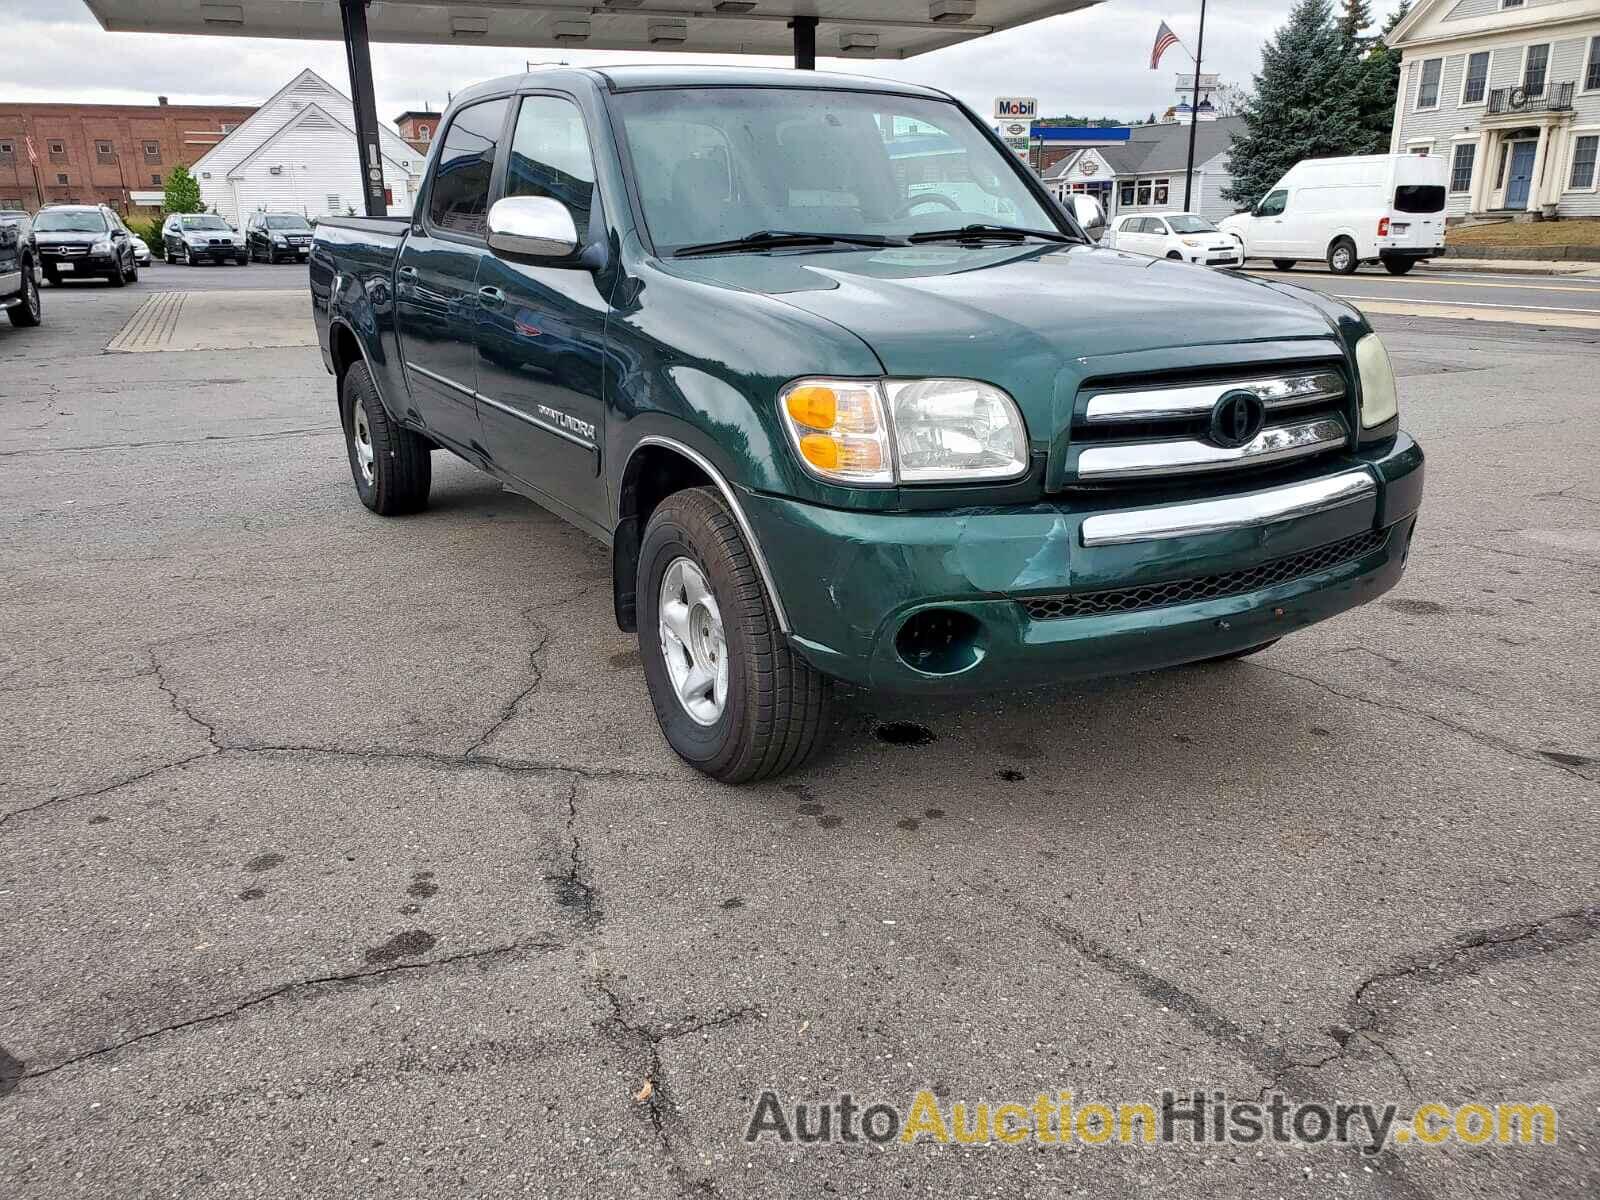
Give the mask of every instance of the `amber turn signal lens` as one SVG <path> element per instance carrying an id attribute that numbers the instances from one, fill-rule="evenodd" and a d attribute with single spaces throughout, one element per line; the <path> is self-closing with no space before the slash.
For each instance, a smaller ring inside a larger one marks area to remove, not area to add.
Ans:
<path id="1" fill-rule="evenodd" d="M 836 470 L 839 466 L 839 444 L 830 436 L 812 434 L 801 437 L 800 446 L 802 455 L 812 465 L 824 470 Z"/>
<path id="2" fill-rule="evenodd" d="M 838 406 L 836 393 L 831 388 L 816 386 L 806 386 L 795 389 L 787 395 L 785 403 L 790 417 L 799 425 L 813 429 L 828 430 L 833 428 L 837 420 Z"/>

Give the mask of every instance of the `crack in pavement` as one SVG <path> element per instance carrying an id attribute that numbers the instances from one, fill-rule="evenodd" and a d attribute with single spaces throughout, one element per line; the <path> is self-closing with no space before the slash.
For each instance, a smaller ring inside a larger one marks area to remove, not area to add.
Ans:
<path id="1" fill-rule="evenodd" d="M 513 942 L 412 963 L 402 963 L 366 970 L 311 977 L 279 985 L 228 1007 L 142 1032 L 116 1042 L 78 1054 L 48 1066 L 23 1071 L 19 1078 L 25 1080 L 43 1078 L 61 1070 L 167 1034 L 189 1029 L 228 1018 L 293 993 L 356 984 L 384 976 L 425 971 L 454 964 L 524 951 L 552 952 L 565 948 L 562 943 L 534 939 Z"/>
<path id="2" fill-rule="evenodd" d="M 534 640 L 529 652 L 530 682 L 503 707 L 499 716 L 465 751 L 464 757 L 473 757 L 493 741 L 503 727 L 513 719 L 522 703 L 539 688 L 542 682 L 542 670 L 538 658 L 550 640 L 550 630 L 532 617 L 532 609 L 527 609 L 521 615 L 535 628 Z"/>
<path id="3" fill-rule="evenodd" d="M 1245 665 L 1258 669 L 1270 671 L 1309 683 L 1339 698 L 1430 722 L 1512 757 L 1553 768 L 1588 782 L 1594 782 L 1579 769 L 1536 750 L 1528 749 L 1443 716 L 1393 702 L 1344 691 L 1313 676 L 1263 662 L 1247 660 Z"/>
<path id="4" fill-rule="evenodd" d="M 576 830 L 578 814 L 577 799 L 580 777 L 574 773 L 569 779 L 566 797 L 567 816 L 565 828 L 569 844 L 567 869 L 562 872 L 545 874 L 545 881 L 553 886 L 557 901 L 563 908 L 576 911 L 580 925 L 588 929 L 596 929 L 604 918 L 596 889 L 583 879 L 584 867 L 581 852 L 581 843 Z"/>
<path id="5" fill-rule="evenodd" d="M 138 442 L 91 444 L 0 451 L 0 458 L 68 453 L 91 453 L 97 451 L 154 448 L 263 440 L 303 436 L 330 435 L 338 432 L 325 427 L 316 427 L 249 434 L 227 435 L 207 435 L 199 438 L 143 441 Z"/>
<path id="6" fill-rule="evenodd" d="M 635 1103 L 644 1105 L 653 1130 L 666 1158 L 669 1177 L 681 1196 L 717 1197 L 721 1194 L 708 1176 L 695 1177 L 683 1163 L 675 1138 L 684 1123 L 661 1059 L 661 1046 L 669 1041 L 763 1016 L 757 1007 L 747 1006 L 704 1017 L 693 1016 L 661 1026 L 629 1021 L 624 1003 L 611 984 L 610 977 L 602 972 L 593 979 L 594 984 L 610 1005 L 613 1015 L 603 1026 L 616 1040 L 634 1042 L 642 1051 L 647 1063 L 644 1085 L 648 1090 L 642 1097 L 636 1096 Z"/>

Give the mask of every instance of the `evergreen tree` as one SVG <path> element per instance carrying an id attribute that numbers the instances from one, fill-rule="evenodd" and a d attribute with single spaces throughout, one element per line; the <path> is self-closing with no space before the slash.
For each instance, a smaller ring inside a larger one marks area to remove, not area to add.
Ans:
<path id="1" fill-rule="evenodd" d="M 1362 43 L 1361 32 L 1372 24 L 1372 15 L 1366 0 L 1344 0 L 1343 9 L 1339 21 L 1340 32 L 1348 44 Z"/>
<path id="2" fill-rule="evenodd" d="M 1254 79 L 1254 91 L 1241 108 L 1246 132 L 1233 135 L 1229 161 L 1233 182 L 1223 195 L 1243 206 L 1258 200 L 1287 169 L 1303 159 L 1371 152 L 1375 134 L 1361 122 L 1368 76 L 1362 57 L 1346 43 L 1332 16 L 1329 0 L 1299 0 L 1288 19 L 1263 49 L 1262 70 Z"/>
<path id="3" fill-rule="evenodd" d="M 1400 76 L 1400 54 L 1389 47 L 1384 40 L 1409 11 L 1410 0 L 1403 1 L 1384 23 L 1381 37 L 1372 43 L 1362 62 L 1364 74 L 1360 96 L 1361 122 L 1365 136 L 1363 153 L 1384 153 L 1389 149 Z"/>
<path id="4" fill-rule="evenodd" d="M 174 167 L 169 174 L 166 182 L 163 203 L 163 212 L 167 214 L 180 213 L 195 213 L 205 211 L 198 184 L 188 168 L 180 164 Z"/>

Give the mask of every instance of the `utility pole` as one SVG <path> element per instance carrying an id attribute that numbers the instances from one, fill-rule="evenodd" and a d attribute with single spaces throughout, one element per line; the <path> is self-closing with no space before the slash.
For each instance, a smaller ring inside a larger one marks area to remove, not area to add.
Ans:
<path id="1" fill-rule="evenodd" d="M 1195 58 L 1195 68 L 1193 94 L 1191 104 L 1191 115 L 1185 183 L 1184 211 L 1190 211 L 1200 92 L 1201 62 L 1202 60 L 1205 17 L 1205 0 L 1201 0 L 1199 28 Z"/>

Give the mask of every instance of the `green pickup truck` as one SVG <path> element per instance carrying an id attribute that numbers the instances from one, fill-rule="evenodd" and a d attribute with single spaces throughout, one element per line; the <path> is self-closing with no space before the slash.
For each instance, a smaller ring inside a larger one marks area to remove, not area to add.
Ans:
<path id="1" fill-rule="evenodd" d="M 431 452 L 448 449 L 611 547 L 616 622 L 637 633 L 654 710 L 670 746 L 695 768 L 729 783 L 769 777 L 799 765 L 826 734 L 831 683 L 922 693 L 1001 689 L 1236 657 L 1384 593 L 1403 572 L 1422 493 L 1423 452 L 1399 427 L 1394 377 L 1383 343 L 1350 305 L 1289 285 L 1097 247 L 983 123 L 947 94 L 918 86 L 799 71 L 635 65 L 616 69 L 552 68 L 478 85 L 453 101 L 411 217 L 320 220 L 309 276 L 323 359 L 333 375 L 357 493 L 380 515 L 413 514 L 428 503 Z"/>

